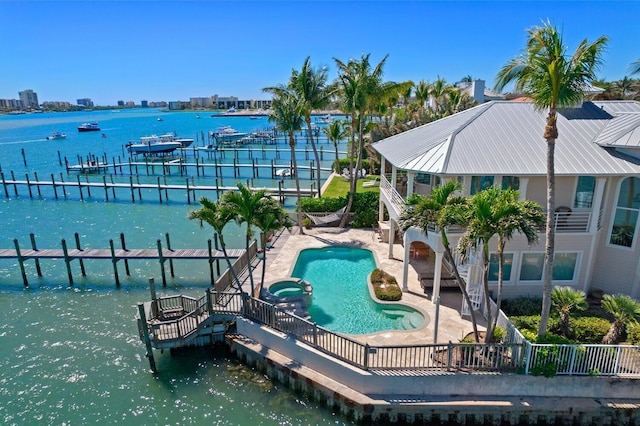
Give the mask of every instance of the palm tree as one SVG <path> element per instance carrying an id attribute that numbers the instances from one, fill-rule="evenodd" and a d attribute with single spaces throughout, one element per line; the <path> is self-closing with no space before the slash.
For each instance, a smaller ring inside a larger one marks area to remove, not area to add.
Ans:
<path id="1" fill-rule="evenodd" d="M 297 162 L 295 152 L 295 140 L 294 136 L 295 132 L 300 131 L 304 122 L 303 117 L 304 105 L 295 92 L 290 90 L 279 90 L 275 95 L 272 101 L 272 113 L 269 117 L 269 121 L 275 122 L 278 129 L 287 134 L 289 138 L 289 144 L 291 152 L 292 166 L 296 184 L 297 196 L 297 223 L 300 233 L 304 234 L 302 223 L 301 198 L 299 175 L 297 168 Z"/>
<path id="2" fill-rule="evenodd" d="M 614 84 L 615 88 L 618 89 L 620 98 L 623 99 L 632 99 L 634 92 L 637 87 L 636 81 L 625 76 L 620 80 L 616 81 Z"/>
<path id="3" fill-rule="evenodd" d="M 262 271 L 259 290 L 258 294 L 261 295 L 264 284 L 266 268 L 267 248 L 267 235 L 284 227 L 288 229 L 292 226 L 289 215 L 282 207 L 276 199 L 271 197 L 263 197 L 260 201 L 256 209 L 253 220 L 253 224 L 262 231 L 261 243 L 262 259 Z"/>
<path id="4" fill-rule="evenodd" d="M 415 95 L 417 99 L 420 103 L 420 105 L 423 109 L 426 108 L 426 104 L 429 98 L 429 94 L 431 90 L 430 84 L 424 80 L 421 80 L 416 86 L 415 91 Z"/>
<path id="5" fill-rule="evenodd" d="M 588 308 L 588 304 L 585 293 L 570 286 L 555 286 L 551 294 L 552 305 L 558 313 L 560 318 L 560 330 L 562 335 L 567 338 L 571 338 L 570 323 L 570 315 L 572 310 L 585 310 Z"/>
<path id="6" fill-rule="evenodd" d="M 335 153 L 335 170 L 338 174 L 340 172 L 339 165 L 339 161 L 338 142 L 346 137 L 347 137 L 347 129 L 345 129 L 344 122 L 341 120 L 337 120 L 328 124 L 326 128 L 323 128 L 323 131 L 327 137 L 329 141 L 333 142 Z"/>
<path id="7" fill-rule="evenodd" d="M 405 119 L 407 119 L 407 112 L 411 97 L 413 89 L 413 84 L 412 84 L 406 88 L 403 92 L 402 94 L 404 106 L 405 114 Z"/>
<path id="8" fill-rule="evenodd" d="M 436 80 L 431 86 L 430 94 L 433 99 L 434 103 L 434 108 L 433 108 L 436 112 L 440 112 L 440 108 L 445 99 L 445 97 L 448 93 L 450 89 L 450 86 L 446 84 L 446 80 L 438 76 Z"/>
<path id="9" fill-rule="evenodd" d="M 292 71 L 290 86 L 295 90 L 303 104 L 303 113 L 307 126 L 309 137 L 314 154 L 316 165 L 316 174 L 318 197 L 321 197 L 321 189 L 320 158 L 314 141 L 312 128 L 311 117 L 311 111 L 325 108 L 330 102 L 333 95 L 333 91 L 329 90 L 327 84 L 327 72 L 326 68 L 316 69 L 312 68 L 310 62 L 310 57 L 307 57 L 300 71 Z"/>
<path id="10" fill-rule="evenodd" d="M 467 215 L 467 229 L 460 239 L 458 245 L 461 252 L 466 253 L 471 247 L 482 249 L 483 269 L 483 283 L 488 325 L 485 343 L 491 342 L 497 322 L 497 315 L 493 319 L 491 308 L 488 283 L 490 260 L 489 244 L 493 238 L 497 237 L 498 276 L 498 285 L 496 301 L 497 311 L 500 311 L 503 285 L 504 253 L 506 242 L 512 239 L 515 233 L 519 233 L 525 236 L 530 246 L 538 240 L 538 230 L 544 222 L 544 217 L 541 206 L 535 202 L 527 200 L 519 201 L 519 191 L 508 189 L 504 190 L 495 186 L 477 193 L 469 201 Z"/>
<path id="11" fill-rule="evenodd" d="M 634 62 L 631 63 L 629 69 L 630 74 L 639 74 L 640 72 L 640 59 L 639 59 Z"/>
<path id="12" fill-rule="evenodd" d="M 626 325 L 640 322 L 640 303 L 626 295 L 619 294 L 617 295 L 604 295 L 602 302 L 602 307 L 608 312 L 614 316 L 614 320 L 609 331 L 602 341 L 602 344 L 617 344 L 623 339 L 626 333 Z"/>
<path id="13" fill-rule="evenodd" d="M 516 91 L 521 91 L 532 98 L 535 107 L 540 110 L 549 110 L 543 136 L 547 144 L 547 212 L 543 291 L 543 303 L 538 335 L 542 336 L 546 334 L 551 304 L 552 276 L 555 241 L 554 219 L 555 201 L 555 181 L 554 158 L 555 143 L 558 136 L 557 119 L 557 108 L 575 105 L 582 100 L 584 87 L 596 78 L 596 70 L 601 62 L 601 56 L 609 38 L 602 36 L 592 43 L 584 39 L 571 57 L 567 56 L 562 36 L 556 28 L 548 22 L 540 27 L 534 27 L 528 30 L 527 48 L 524 54 L 511 60 L 500 69 L 497 78 L 496 89 L 501 91 L 506 85 L 514 81 Z"/>
<path id="14" fill-rule="evenodd" d="M 364 140 L 363 130 L 365 125 L 366 115 L 369 109 L 373 110 L 373 99 L 380 95 L 381 79 L 384 65 L 388 56 L 387 54 L 372 70 L 369 61 L 370 54 L 362 56 L 361 60 L 351 60 L 346 64 L 334 57 L 338 68 L 338 81 L 340 89 L 341 102 L 344 112 L 350 115 L 351 123 L 351 135 L 350 178 L 350 189 L 346 208 L 346 212 L 350 211 L 356 189 L 356 184 L 358 175 L 357 170 L 361 170 L 361 165 Z M 356 153 L 355 146 L 355 133 L 358 133 L 357 158 L 354 170 L 353 161 Z M 343 215 L 339 227 L 345 227 L 349 215 Z"/>
<path id="15" fill-rule="evenodd" d="M 266 196 L 265 190 L 258 190 L 254 192 L 248 187 L 238 182 L 238 191 L 228 191 L 223 194 L 220 199 L 221 209 L 228 211 L 234 214 L 233 218 L 239 225 L 246 224 L 245 242 L 246 256 L 251 288 L 251 297 L 255 296 L 255 288 L 249 251 L 250 242 L 254 235 L 252 226 L 254 225 L 256 215 L 261 202 Z"/>
<path id="16" fill-rule="evenodd" d="M 466 284 L 460 275 L 452 253 L 446 232 L 447 226 L 464 224 L 463 213 L 466 203 L 466 199 L 455 194 L 461 189 L 461 184 L 455 180 L 451 180 L 438 187 L 434 187 L 430 196 L 426 197 L 415 194 L 408 198 L 405 210 L 400 218 L 400 224 L 404 230 L 414 226 L 422 230 L 426 236 L 430 229 L 440 231 L 441 241 L 445 251 L 445 259 L 453 268 L 453 273 L 470 313 L 476 343 L 480 341 L 473 307 L 466 288 Z"/>
<path id="17" fill-rule="evenodd" d="M 225 259 L 233 279 L 239 291 L 243 292 L 240 282 L 227 254 L 223 230 L 228 223 L 234 219 L 235 214 L 231 211 L 227 209 L 222 209 L 219 201 L 215 202 L 203 196 L 199 201 L 202 207 L 198 210 L 192 211 L 188 213 L 188 220 L 199 220 L 202 228 L 205 222 L 211 226 L 219 237 L 220 245 Z"/>

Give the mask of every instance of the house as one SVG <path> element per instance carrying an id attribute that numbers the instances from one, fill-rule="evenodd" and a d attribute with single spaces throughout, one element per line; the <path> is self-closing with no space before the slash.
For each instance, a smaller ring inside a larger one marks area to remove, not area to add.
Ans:
<path id="1" fill-rule="evenodd" d="M 573 286 L 588 293 L 595 289 L 610 293 L 623 293 L 636 298 L 640 297 L 640 244 L 638 234 L 640 211 L 640 103 L 633 101 L 590 101 L 578 106 L 559 110 L 557 125 L 559 133 L 555 148 L 556 200 L 555 222 L 556 230 L 553 284 Z M 389 235 L 394 235 L 403 209 L 403 199 L 413 193 L 428 195 L 433 185 L 452 179 L 458 179 L 463 185 L 463 195 L 472 195 L 491 184 L 518 189 L 522 198 L 536 201 L 546 207 L 546 143 L 543 136 L 547 112 L 536 110 L 531 102 L 492 101 L 380 141 L 372 145 L 381 156 L 381 189 L 379 218 L 382 223 L 385 208 L 390 220 L 381 224 L 389 229 Z M 529 246 L 523 236 L 518 235 L 506 244 L 503 297 L 542 295 L 545 237 L 542 229 L 537 245 Z M 437 295 L 447 266 L 443 261 L 443 249 L 438 232 L 425 234 L 415 228 L 404 232 L 404 264 L 403 285 L 406 289 L 408 265 L 413 246 L 426 246 L 434 253 L 433 296 Z M 467 274 L 469 290 L 479 291 L 481 273 Z M 490 270 L 490 287 L 497 287 L 497 259 L 493 254 Z M 447 234 L 452 248 L 456 246 L 463 229 L 450 229 Z M 389 238 L 390 255 L 394 238 Z M 494 241 L 489 249 L 495 255 Z"/>

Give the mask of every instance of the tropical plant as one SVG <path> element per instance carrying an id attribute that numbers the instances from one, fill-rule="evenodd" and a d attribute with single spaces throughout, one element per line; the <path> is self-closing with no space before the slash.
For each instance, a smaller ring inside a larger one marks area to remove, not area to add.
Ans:
<path id="1" fill-rule="evenodd" d="M 455 180 L 451 180 L 440 186 L 434 187 L 430 196 L 426 197 L 415 194 L 408 198 L 405 210 L 400 218 L 400 223 L 404 231 L 413 226 L 422 230 L 426 236 L 430 229 L 440 233 L 441 241 L 445 251 L 445 260 L 453 266 L 452 270 L 470 313 L 475 340 L 479 342 L 479 337 L 474 309 L 466 288 L 466 283 L 460 275 L 454 260 L 446 232 L 447 226 L 464 224 L 463 210 L 466 203 L 466 199 L 455 194 L 461 189 L 461 184 Z"/>
<path id="2" fill-rule="evenodd" d="M 433 108 L 436 112 L 442 112 L 441 109 L 446 100 L 446 96 L 449 94 L 451 87 L 447 84 L 445 79 L 439 76 L 436 80 L 431 86 L 430 94 L 432 98 L 434 103 Z"/>
<path id="3" fill-rule="evenodd" d="M 640 72 L 640 59 L 638 59 L 630 64 L 629 70 L 630 74 L 639 74 Z"/>
<path id="4" fill-rule="evenodd" d="M 310 63 L 310 57 L 307 57 L 300 71 L 293 70 L 291 76 L 290 85 L 297 94 L 303 106 L 303 115 L 307 125 L 308 135 L 314 155 L 316 167 L 316 180 L 318 193 L 318 197 L 321 197 L 321 186 L 320 159 L 313 136 L 311 117 L 312 111 L 325 108 L 330 102 L 334 92 L 327 85 L 327 68 L 314 69 Z"/>
<path id="5" fill-rule="evenodd" d="M 563 336 L 567 338 L 572 338 L 572 334 L 570 328 L 570 315 L 573 310 L 586 310 L 588 306 L 585 293 L 582 291 L 569 286 L 555 286 L 551 294 L 552 305 L 558 313 L 560 318 L 560 331 Z"/>
<path id="6" fill-rule="evenodd" d="M 541 26 L 532 27 L 528 31 L 527 48 L 522 55 L 511 60 L 499 70 L 495 89 L 502 90 L 508 83 L 515 82 L 515 91 L 521 91 L 532 98 L 534 106 L 540 110 L 549 110 L 543 135 L 547 145 L 547 211 L 543 290 L 543 303 L 538 336 L 546 334 L 551 304 L 552 276 L 555 241 L 554 213 L 555 207 L 555 176 L 554 157 L 555 143 L 558 136 L 557 119 L 558 108 L 575 105 L 583 99 L 585 86 L 596 78 L 596 70 L 601 62 L 601 57 L 608 38 L 604 35 L 592 43 L 584 39 L 571 57 L 567 56 L 561 33 L 549 21 Z"/>
<path id="7" fill-rule="evenodd" d="M 238 225 L 246 224 L 245 243 L 246 256 L 251 288 L 251 297 L 255 296 L 255 288 L 253 275 L 251 265 L 251 258 L 249 252 L 250 242 L 254 235 L 253 228 L 258 209 L 263 200 L 266 196 L 265 190 L 261 190 L 253 191 L 242 183 L 238 183 L 238 191 L 228 191 L 222 194 L 220 198 L 220 206 L 222 210 L 233 214 L 233 218 Z"/>
<path id="8" fill-rule="evenodd" d="M 340 173 L 339 157 L 338 146 L 338 142 L 348 136 L 348 132 L 345 126 L 344 121 L 340 120 L 335 120 L 327 125 L 327 127 L 322 129 L 324 133 L 327 137 L 327 139 L 333 143 L 335 152 L 335 160 L 336 160 L 334 164 L 336 173 Z"/>
<path id="9" fill-rule="evenodd" d="M 415 87 L 415 95 L 420 104 L 421 108 L 426 109 L 426 104 L 429 98 L 429 93 L 431 88 L 429 83 L 422 79 Z"/>
<path id="10" fill-rule="evenodd" d="M 259 202 L 254 213 L 253 224 L 262 231 L 261 242 L 262 264 L 262 270 L 259 290 L 258 294 L 261 295 L 264 284 L 266 268 L 268 235 L 285 227 L 288 229 L 292 226 L 288 212 L 282 208 L 280 204 L 275 198 L 269 197 L 262 197 Z"/>
<path id="11" fill-rule="evenodd" d="M 350 211 L 353 201 L 353 195 L 356 191 L 356 183 L 358 175 L 355 170 L 360 170 L 364 141 L 363 131 L 367 112 L 373 109 L 373 100 L 380 97 L 381 79 L 384 65 L 388 56 L 387 54 L 372 70 L 369 61 L 370 54 L 362 56 L 360 60 L 351 60 L 346 64 L 335 57 L 334 59 L 338 67 L 338 82 L 342 108 L 344 112 L 350 115 L 351 135 L 350 188 L 346 211 Z M 354 170 L 353 159 L 356 158 L 355 141 L 356 132 L 358 135 L 357 158 Z M 348 216 L 344 214 L 339 227 L 345 227 Z"/>
<path id="12" fill-rule="evenodd" d="M 290 90 L 278 90 L 275 94 L 272 101 L 272 113 L 269 117 L 269 121 L 275 122 L 278 129 L 287 134 L 289 139 L 289 144 L 291 152 L 292 166 L 296 183 L 297 197 L 297 223 L 300 233 L 304 234 L 302 223 L 301 201 L 301 197 L 299 175 L 297 168 L 297 162 L 295 152 L 295 141 L 294 134 L 302 128 L 304 106 L 301 100 L 297 96 L 295 92 Z"/>
<path id="13" fill-rule="evenodd" d="M 626 295 L 620 294 L 616 295 L 604 295 L 603 299 L 601 303 L 602 307 L 614 317 L 614 320 L 609 331 L 602 341 L 602 344 L 616 344 L 622 341 L 626 333 L 626 325 L 640 323 L 640 303 Z"/>
<path id="14" fill-rule="evenodd" d="M 498 279 L 496 302 L 498 312 L 501 306 L 503 284 L 504 254 L 506 242 L 512 239 L 515 233 L 519 233 L 525 236 L 530 245 L 538 241 L 538 228 L 544 223 L 544 215 L 541 207 L 538 203 L 528 200 L 519 201 L 519 191 L 511 189 L 503 190 L 496 185 L 475 194 L 470 200 L 465 213 L 467 224 L 466 230 L 458 242 L 458 248 L 461 253 L 467 253 L 472 248 L 481 250 L 483 262 L 483 284 L 485 297 L 487 321 L 487 330 L 485 343 L 490 343 L 497 323 L 497 315 L 493 317 L 490 303 L 488 282 L 489 278 L 490 254 L 489 245 L 492 238 L 497 237 Z"/>
<path id="15" fill-rule="evenodd" d="M 231 211 L 227 209 L 221 209 L 219 200 L 213 201 L 206 197 L 202 197 L 199 201 L 202 207 L 199 209 L 188 213 L 188 220 L 199 220 L 202 228 L 205 222 L 210 225 L 218 236 L 223 254 L 234 282 L 236 283 L 237 288 L 240 292 L 244 292 L 242 286 L 227 254 L 223 231 L 226 225 L 234 219 L 235 214 Z"/>

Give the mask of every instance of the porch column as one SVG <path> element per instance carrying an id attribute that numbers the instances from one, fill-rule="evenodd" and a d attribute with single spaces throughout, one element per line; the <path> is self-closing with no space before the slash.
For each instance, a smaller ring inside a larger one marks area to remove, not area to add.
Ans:
<path id="1" fill-rule="evenodd" d="M 397 169 L 393 164 L 392 166 L 392 170 L 390 183 L 393 191 L 397 191 L 396 185 L 397 177 Z"/>
<path id="2" fill-rule="evenodd" d="M 600 212 L 600 208 L 602 200 L 604 193 L 604 189 L 606 181 L 606 178 L 596 178 L 596 183 L 593 197 L 591 207 L 591 217 L 589 227 L 589 232 L 594 235 L 597 231 L 598 221 Z"/>
<path id="3" fill-rule="evenodd" d="M 414 181 L 416 173 L 411 171 L 409 172 L 408 170 L 407 175 L 407 192 L 406 197 L 408 198 L 414 191 Z"/>
<path id="4" fill-rule="evenodd" d="M 410 248 L 411 242 L 410 242 L 406 232 L 405 232 L 403 236 L 404 253 L 403 258 L 402 286 L 402 291 L 404 292 L 408 291 L 408 271 L 410 260 Z"/>
<path id="5" fill-rule="evenodd" d="M 519 180 L 519 190 L 520 194 L 519 201 L 522 201 L 526 199 L 527 194 L 527 190 L 529 179 L 528 177 L 521 177 Z"/>
<path id="6" fill-rule="evenodd" d="M 384 203 L 380 197 L 379 203 L 378 222 L 383 222 L 384 220 Z"/>
<path id="7" fill-rule="evenodd" d="M 380 175 L 381 177 L 385 175 L 386 164 L 386 160 L 384 156 L 381 156 L 380 171 Z"/>
<path id="8" fill-rule="evenodd" d="M 393 246 L 395 238 L 395 224 L 394 220 L 390 218 L 388 224 L 389 222 L 389 228 L 388 249 L 388 257 L 389 259 L 393 259 Z"/>
<path id="9" fill-rule="evenodd" d="M 434 303 L 437 297 L 439 297 L 440 290 L 441 270 L 442 270 L 443 254 L 442 252 L 436 252 L 434 272 L 433 285 L 433 289 L 432 302 Z"/>

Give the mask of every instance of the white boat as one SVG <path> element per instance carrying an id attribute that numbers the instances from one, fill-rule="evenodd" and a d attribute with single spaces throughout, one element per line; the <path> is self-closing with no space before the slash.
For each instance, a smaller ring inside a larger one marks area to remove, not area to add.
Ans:
<path id="1" fill-rule="evenodd" d="M 64 133 L 54 131 L 54 132 L 51 133 L 51 135 L 46 137 L 47 140 L 57 140 L 64 139 L 66 138 L 66 134 L 62 134 Z"/>
<path id="2" fill-rule="evenodd" d="M 322 123 L 329 123 L 333 122 L 333 117 L 332 119 L 331 114 L 326 114 L 317 119 L 317 122 Z"/>
<path id="3" fill-rule="evenodd" d="M 163 121 L 163 120 L 160 116 L 159 118 L 158 116 L 157 121 Z"/>
<path id="4" fill-rule="evenodd" d="M 243 138 L 249 134 L 243 132 L 239 132 L 229 126 L 224 126 L 219 128 L 214 132 L 210 132 L 210 135 L 216 139 L 220 143 L 228 143 L 235 142 Z"/>
<path id="5" fill-rule="evenodd" d="M 200 119 L 200 115 L 198 113 L 195 117 L 196 119 Z"/>
<path id="6" fill-rule="evenodd" d="M 100 131 L 99 123 L 95 122 L 91 122 L 93 123 L 84 123 L 79 126 L 77 128 L 79 132 L 83 132 Z"/>
<path id="7" fill-rule="evenodd" d="M 282 177 L 286 177 L 291 176 L 295 174 L 293 169 L 289 168 L 282 168 L 284 169 L 279 169 L 275 172 L 276 176 Z"/>
<path id="8" fill-rule="evenodd" d="M 164 135 L 160 136 L 152 135 L 150 136 L 141 137 L 138 142 L 133 142 L 133 141 L 126 145 L 129 152 L 133 154 L 141 154 L 148 155 L 153 154 L 168 153 L 172 152 L 181 147 L 181 143 L 177 141 L 174 135 Z"/>

